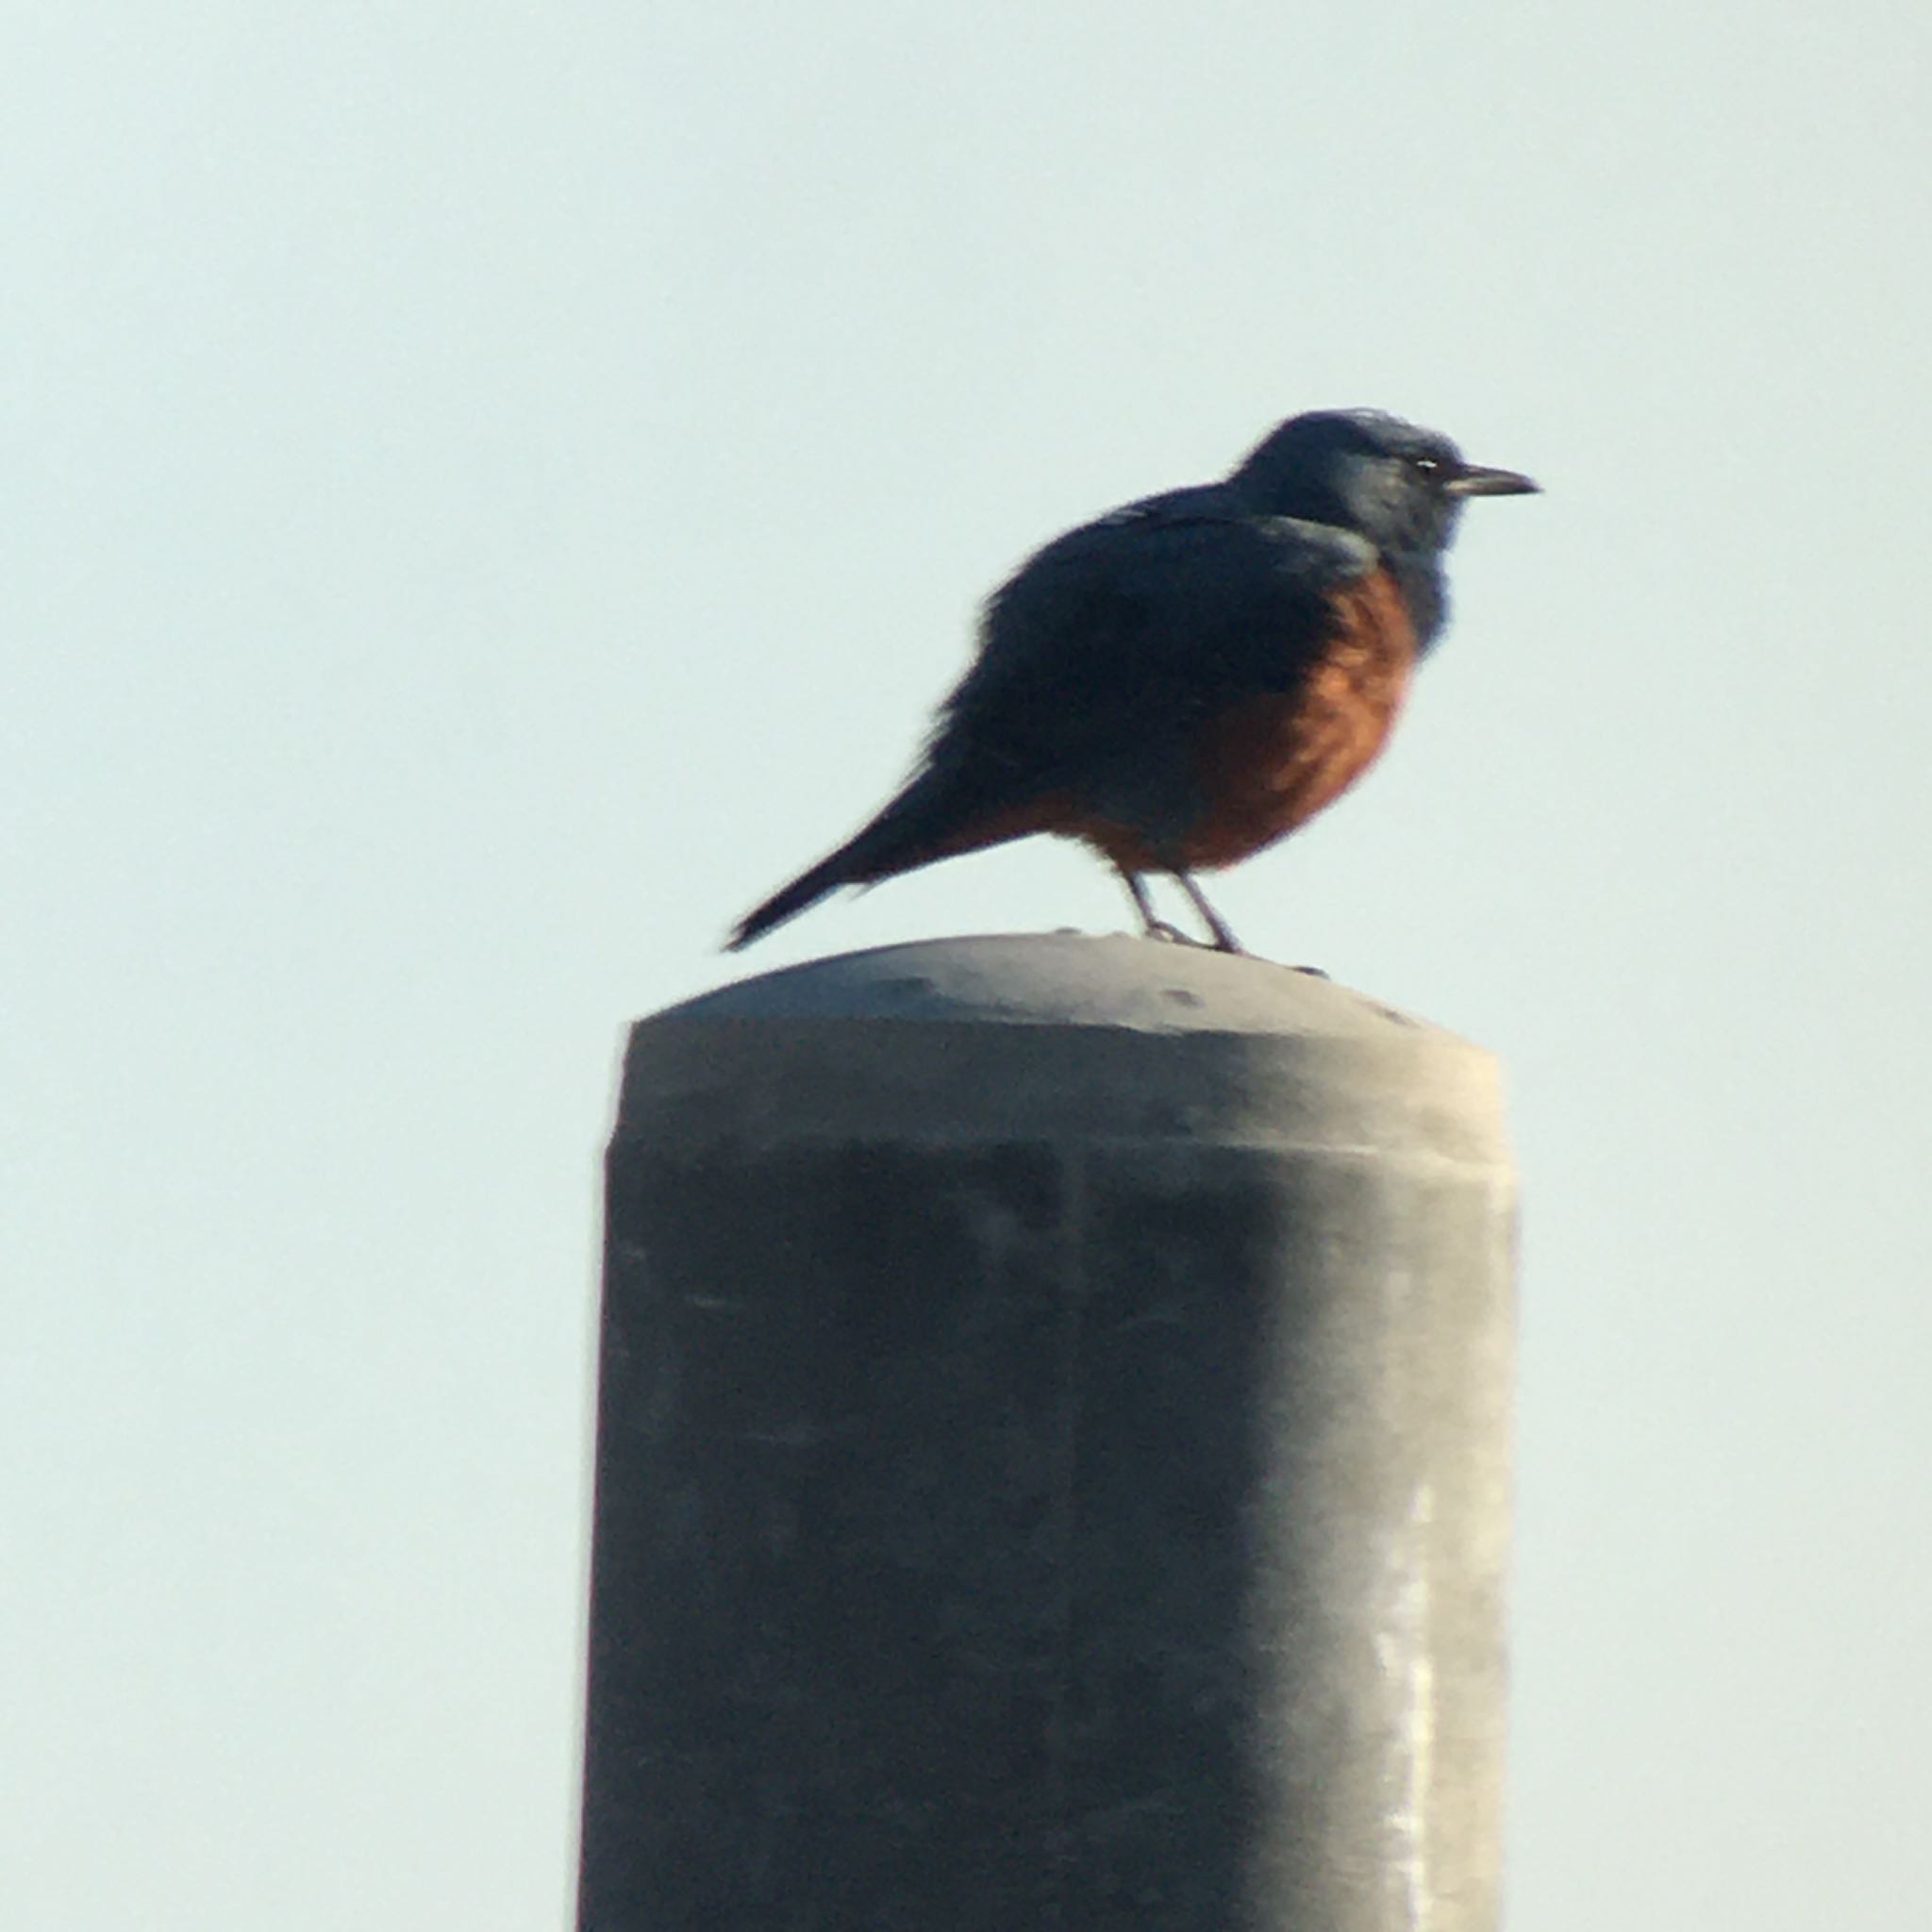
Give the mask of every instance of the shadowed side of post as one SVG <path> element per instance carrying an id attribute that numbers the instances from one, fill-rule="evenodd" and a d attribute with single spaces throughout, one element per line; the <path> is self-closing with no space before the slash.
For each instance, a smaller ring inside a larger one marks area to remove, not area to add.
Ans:
<path id="1" fill-rule="evenodd" d="M 1493 1932 L 1499 1879 L 1514 1188 L 1488 1057 L 1344 991 L 1260 962 L 1139 941 L 1053 936 L 898 947 L 765 976 L 642 1023 L 634 1035 L 608 1174 L 580 1917 L 581 1932 L 915 1931 L 1269 1932 Z"/>

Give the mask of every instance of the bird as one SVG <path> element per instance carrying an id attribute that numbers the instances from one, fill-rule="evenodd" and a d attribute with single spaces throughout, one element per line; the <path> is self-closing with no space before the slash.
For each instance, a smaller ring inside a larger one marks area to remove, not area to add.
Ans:
<path id="1" fill-rule="evenodd" d="M 1538 492 L 1526 475 L 1469 462 L 1449 438 L 1377 409 L 1305 411 L 1279 424 L 1222 480 L 1136 500 L 1054 539 L 1024 560 L 984 604 L 974 661 L 942 704 L 916 768 L 899 791 L 858 833 L 749 911 L 727 938 L 726 950 L 738 951 L 841 887 L 864 887 L 958 856 L 1043 832 L 1085 841 L 1118 872 L 1148 937 L 1185 942 L 1189 936 L 1155 914 L 1146 878 L 1170 874 L 1192 904 L 1217 951 L 1243 950 L 1194 875 L 1239 862 L 1300 827 L 1350 788 L 1378 758 L 1401 708 L 1415 667 L 1437 641 L 1448 615 L 1443 559 L 1468 499 Z"/>

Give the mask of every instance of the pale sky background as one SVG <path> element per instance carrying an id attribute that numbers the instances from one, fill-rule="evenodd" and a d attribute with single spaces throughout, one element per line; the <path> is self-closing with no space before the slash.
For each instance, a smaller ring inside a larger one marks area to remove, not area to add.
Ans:
<path id="1" fill-rule="evenodd" d="M 1381 771 L 1313 830 L 1224 879 L 1215 896 L 1242 936 L 1483 1041 L 1506 1058 L 1526 1188 L 1510 1924 L 1528 1932 L 1799 1932 L 1916 1922 L 1932 1824 L 1932 1565 L 1926 1553 L 1932 1187 L 1925 884 L 1932 682 L 1921 607 L 1932 433 L 1932 14 L 1921 0 L 1632 5 L 530 5 L 64 2 L 0 21 L 0 1923 L 25 1932 L 557 1932 L 570 1917 L 599 1150 L 625 1022 L 736 974 L 713 948 L 734 915 L 850 828 L 895 782 L 967 649 L 975 600 L 1035 542 L 1127 496 L 1219 474 L 1280 416 L 1315 405 L 1389 406 L 1545 482 L 1541 500 L 1474 505 L 1455 559 L 1456 621 Z M 824 908 L 747 956 L 743 969 L 941 932 L 1122 925 L 1125 902 L 1091 859 L 1036 841 Z"/>

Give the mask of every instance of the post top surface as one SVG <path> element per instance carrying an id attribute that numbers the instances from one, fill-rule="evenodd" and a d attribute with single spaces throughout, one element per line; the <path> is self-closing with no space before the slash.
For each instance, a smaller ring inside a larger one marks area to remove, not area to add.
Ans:
<path id="1" fill-rule="evenodd" d="M 680 1138 L 849 1134 L 871 1139 L 1132 1137 L 1383 1147 L 1496 1166 L 1506 1161 L 1498 1067 L 1490 1054 L 1449 1033 L 1312 974 L 1263 960 L 1134 937 L 1058 933 L 953 938 L 841 955 L 744 979 L 646 1018 L 633 1027 L 619 1106 L 619 1133 L 658 1134 L 674 1119 Z"/>
<path id="2" fill-rule="evenodd" d="M 670 1008 L 657 1018 L 675 1021 L 817 1019 L 1092 1025 L 1157 1033 L 1231 1033 L 1383 1041 L 1425 1030 L 1446 1043 L 1452 1038 L 1392 1008 L 1309 973 L 1258 958 L 1137 937 L 1057 932 L 964 937 L 908 943 L 825 958 L 732 983 Z"/>

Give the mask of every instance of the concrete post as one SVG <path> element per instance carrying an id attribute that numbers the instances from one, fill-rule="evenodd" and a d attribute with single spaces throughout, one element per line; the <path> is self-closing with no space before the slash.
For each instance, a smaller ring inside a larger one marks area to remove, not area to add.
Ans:
<path id="1" fill-rule="evenodd" d="M 580 1928 L 596 1932 L 1492 1932 L 1499 1870 L 1514 1194 L 1492 1061 L 1475 1049 L 1330 984 L 1263 962 L 1138 940 L 1044 936 L 938 941 L 831 959 L 726 988 L 637 1026 L 609 1163 Z"/>

